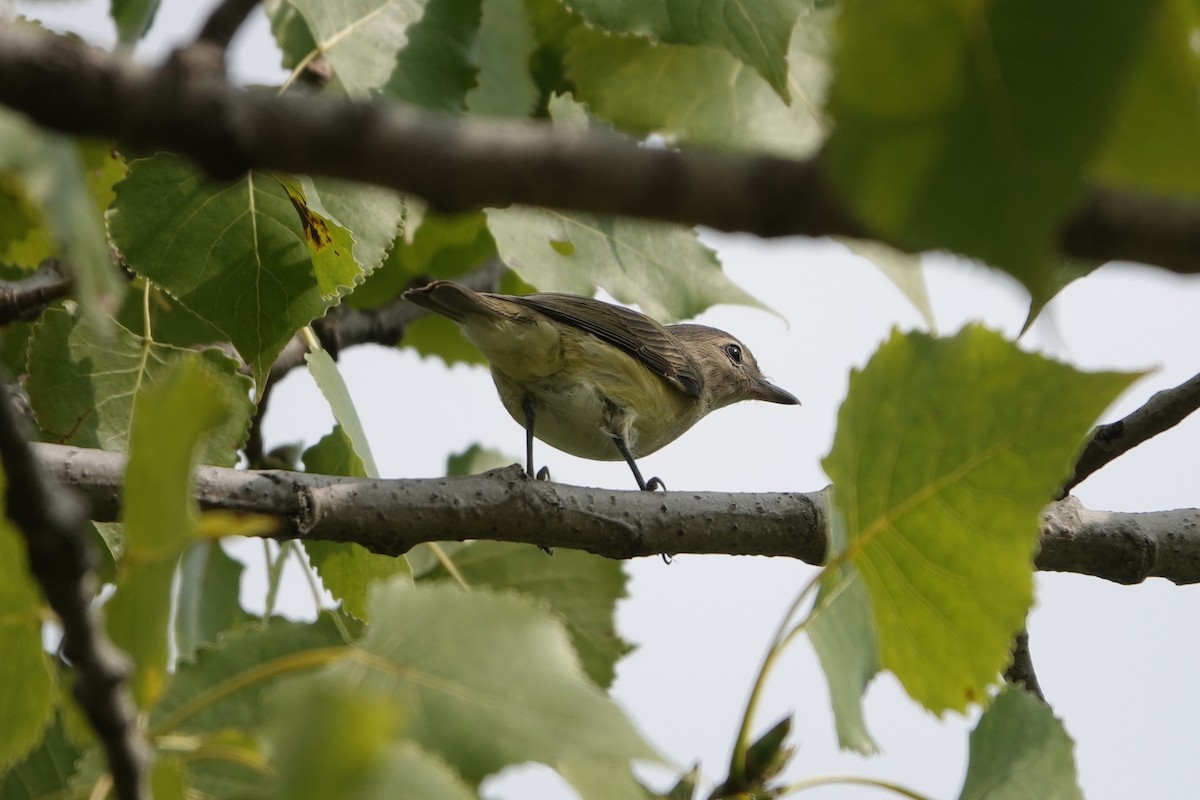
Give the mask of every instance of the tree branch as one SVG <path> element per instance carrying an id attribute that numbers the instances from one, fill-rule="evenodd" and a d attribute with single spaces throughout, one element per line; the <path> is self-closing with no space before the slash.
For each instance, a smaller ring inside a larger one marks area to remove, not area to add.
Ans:
<path id="1" fill-rule="evenodd" d="M 281 471 L 247 471 L 204 466 L 197 469 L 197 499 L 204 508 L 272 515 L 280 521 L 271 538 L 355 542 L 377 553 L 397 555 L 424 541 L 486 539 L 575 548 L 617 559 L 679 553 L 788 556 L 819 565 L 825 553 L 825 493 L 636 492 L 585 488 L 528 479 L 519 465 L 461 478 L 370 480 Z M 1039 569 L 1087 574 L 1127 585 L 1158 576 L 1179 584 L 1200 583 L 1200 509 L 1139 513 L 1090 511 L 1072 497 L 1049 505 L 1044 517 L 1042 548 L 1035 562 Z M 117 519 L 124 462 L 123 454 L 38 443 L 37 456 L 54 475 L 88 496 L 96 520 Z"/>
<path id="2" fill-rule="evenodd" d="M 26 278 L 16 281 L 0 280 L 0 325 L 5 325 L 17 319 L 24 319 L 41 311 L 46 305 L 69 294 L 73 286 L 73 280 L 53 258 L 43 261 L 38 270 Z"/>
<path id="3" fill-rule="evenodd" d="M 210 14 L 197 37 L 197 42 L 203 42 L 215 46 L 223 51 L 227 49 L 230 43 L 249 15 L 259 3 L 259 0 L 223 0 Z"/>
<path id="4" fill-rule="evenodd" d="M 143 778 L 148 752 L 136 726 L 136 709 L 124 685 L 128 674 L 128 660 L 109 640 L 90 609 L 96 586 L 85 528 L 88 517 L 77 495 L 47 476 L 35 452 L 19 431 L 8 402 L 0 402 L 0 458 L 7 481 L 5 502 L 8 515 L 24 537 L 31 571 L 63 626 L 63 652 L 78 676 L 73 693 L 104 747 L 117 796 L 123 800 L 140 800 L 145 796 Z"/>
<path id="5" fill-rule="evenodd" d="M 144 149 L 166 149 L 189 156 L 216 178 L 233 178 L 252 168 L 334 177 L 380 185 L 419 195 L 442 211 L 520 204 L 617 214 L 772 236 L 796 235 L 878 238 L 854 217 L 830 184 L 820 157 L 805 161 L 700 151 L 645 148 L 613 136 L 583 131 L 556 131 L 543 124 L 462 118 L 429 114 L 387 103 L 364 103 L 322 96 L 249 92 L 232 87 L 213 71 L 179 69 L 177 64 L 151 70 L 73 40 L 12 28 L 0 29 L 0 101 L 47 126 L 70 133 L 109 137 Z M 1065 226 L 1061 242 L 1065 255 L 1102 260 L 1122 259 L 1156 264 L 1182 273 L 1200 272 L 1200 204 L 1095 191 Z"/>
<path id="6" fill-rule="evenodd" d="M 1200 407 L 1200 373 L 1179 386 L 1157 392 L 1141 407 L 1124 418 L 1113 423 L 1098 426 L 1077 462 L 1074 473 L 1061 489 L 1061 496 L 1065 496 L 1078 484 L 1111 461 L 1143 442 L 1177 425 Z"/>

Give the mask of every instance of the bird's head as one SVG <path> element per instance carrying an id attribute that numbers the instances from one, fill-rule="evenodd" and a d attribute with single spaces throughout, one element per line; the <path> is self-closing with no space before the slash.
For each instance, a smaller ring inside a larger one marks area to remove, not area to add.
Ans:
<path id="1" fill-rule="evenodd" d="M 709 411 L 744 400 L 761 400 L 774 403 L 799 405 L 800 401 L 792 394 L 768 381 L 763 375 L 752 353 L 742 342 L 722 330 L 697 324 L 675 324 L 666 328 L 677 340 L 681 348 L 695 361 L 703 377 L 701 399 Z"/>

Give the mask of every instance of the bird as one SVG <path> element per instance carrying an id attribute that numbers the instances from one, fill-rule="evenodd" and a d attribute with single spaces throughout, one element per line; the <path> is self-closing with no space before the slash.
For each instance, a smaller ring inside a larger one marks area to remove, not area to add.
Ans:
<path id="1" fill-rule="evenodd" d="M 667 489 L 661 478 L 644 479 L 636 461 L 674 441 L 710 412 L 739 401 L 756 400 L 799 406 L 796 396 L 766 380 L 749 348 L 731 334 L 712 327 L 689 323 L 663 325 L 641 312 L 588 297 L 564 293 L 534 293 L 520 296 L 480 292 L 453 281 L 436 280 L 404 292 L 404 299 L 453 320 L 487 360 L 499 396 L 506 410 L 526 431 L 526 473 L 534 478 L 533 441 L 535 437 L 561 451 L 588 459 L 627 462 L 640 490 Z M 549 480 L 549 471 L 544 467 L 535 477 Z"/>

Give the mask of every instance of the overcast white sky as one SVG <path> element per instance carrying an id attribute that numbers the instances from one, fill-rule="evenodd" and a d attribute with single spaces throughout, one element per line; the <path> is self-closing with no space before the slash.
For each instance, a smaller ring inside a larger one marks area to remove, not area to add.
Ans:
<path id="1" fill-rule="evenodd" d="M 699 320 L 732 331 L 752 349 L 770 378 L 802 399 L 801 408 L 747 403 L 712 414 L 676 443 L 641 461 L 644 475 L 660 475 L 673 490 L 810 491 L 828 483 L 818 462 L 827 453 L 850 367 L 861 366 L 893 327 L 923 327 L 919 315 L 876 269 L 834 242 L 799 240 L 774 241 L 706 234 L 736 281 L 783 313 L 789 324 L 760 311 L 723 305 Z M 1200 782 L 1194 721 L 1200 710 L 1199 590 L 1156 581 L 1130 588 L 1071 575 L 1038 575 L 1038 603 L 1029 623 L 1035 664 L 1048 698 L 1076 741 L 1082 786 L 1091 800 L 1188 796 Z M 639 649 L 621 664 L 613 694 L 656 747 L 683 767 L 699 760 L 708 780 L 721 779 L 745 698 L 779 615 L 814 568 L 782 559 L 680 556 L 669 567 L 656 558 L 631 562 L 631 598 L 619 607 L 619 629 Z M 1122 398 L 1108 419 L 1126 414 L 1160 388 L 1176 385 L 1200 370 L 1200 282 L 1141 267 L 1110 265 L 1067 289 L 1024 342 L 1086 369 L 1159 369 Z M 523 431 L 503 412 L 486 371 L 425 362 L 408 352 L 366 346 L 343 353 L 342 367 L 385 478 L 443 475 L 446 455 L 478 442 L 512 453 L 522 453 Z M 867 760 L 838 752 L 823 677 L 803 640 L 784 658 L 760 708 L 762 727 L 794 711 L 798 754 L 792 776 L 850 772 L 888 778 L 935 798 L 954 798 L 961 786 L 970 720 L 952 716 L 941 722 L 915 707 L 888 676 L 876 680 L 867 699 L 867 720 L 886 754 Z M 1087 507 L 1125 511 L 1165 509 L 1200 505 L 1200 421 L 1193 419 L 1113 463 L 1076 490 Z M 925 259 L 938 327 L 946 334 L 975 319 L 1015 336 L 1025 316 L 1024 292 L 1003 276 L 944 256 Z M 267 428 L 268 443 L 318 439 L 333 422 L 307 375 L 296 371 L 274 393 Z M 16 4 L 17 8 L 106 44 L 113 42 L 105 1 Z M 585 462 L 539 444 L 537 457 L 562 482 L 627 489 L 632 480 L 624 463 Z M 261 11 L 235 44 L 235 77 L 272 83 L 280 73 Z M 151 60 L 194 31 L 210 3 L 168 1 L 140 55 Z M 528 770 L 484 785 L 490 798 L 570 798 L 573 792 L 546 770 Z M 820 799 L 861 797 L 868 790 L 825 788 L 804 795 Z M 262 603 L 261 572 L 243 587 L 247 604 Z M 310 615 L 307 591 L 297 589 L 286 607 Z"/>

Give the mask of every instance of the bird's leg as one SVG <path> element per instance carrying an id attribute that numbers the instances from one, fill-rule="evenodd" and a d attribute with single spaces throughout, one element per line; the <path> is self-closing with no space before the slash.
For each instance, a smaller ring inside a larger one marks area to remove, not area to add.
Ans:
<path id="1" fill-rule="evenodd" d="M 523 398 L 522 407 L 525 419 L 526 439 L 526 471 L 528 476 L 534 477 L 538 480 L 550 480 L 550 474 L 547 467 L 542 467 L 535 475 L 533 456 L 534 407 L 532 395 L 527 395 Z M 538 544 L 538 548 L 548 555 L 553 555 L 553 549 L 545 545 Z"/>
<path id="2" fill-rule="evenodd" d="M 632 454 L 627 445 L 623 437 L 618 434 L 613 434 L 612 439 L 615 445 L 631 469 L 640 489 L 644 491 L 653 491 L 660 488 L 666 491 L 666 487 L 662 480 L 657 477 L 653 477 L 648 481 L 644 480 Z"/>
<path id="3" fill-rule="evenodd" d="M 533 455 L 534 425 L 535 416 L 533 395 L 526 395 L 522 402 L 522 408 L 525 419 L 526 441 L 526 471 L 528 476 L 541 480 L 547 481 L 551 480 L 549 469 L 545 466 L 535 472 Z"/>

